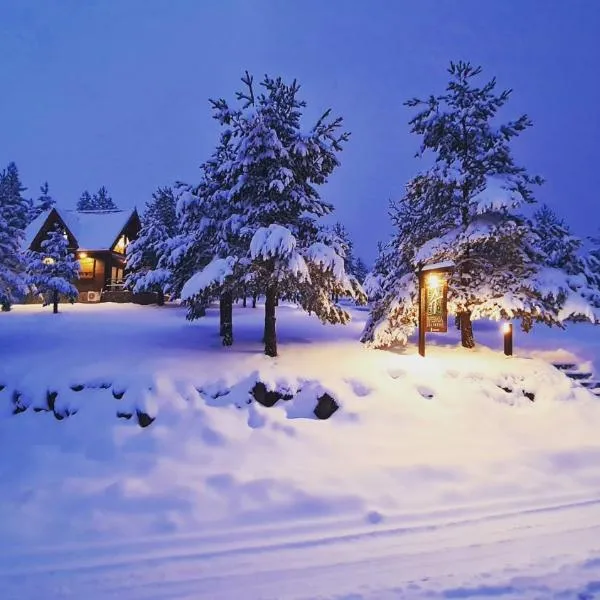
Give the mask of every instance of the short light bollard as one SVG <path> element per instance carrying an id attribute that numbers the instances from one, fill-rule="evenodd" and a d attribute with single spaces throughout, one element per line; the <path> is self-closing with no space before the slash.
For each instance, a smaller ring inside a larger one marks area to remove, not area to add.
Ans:
<path id="1" fill-rule="evenodd" d="M 502 327 L 504 346 L 504 354 L 507 356 L 513 356 L 513 327 L 512 323 L 503 323 Z"/>

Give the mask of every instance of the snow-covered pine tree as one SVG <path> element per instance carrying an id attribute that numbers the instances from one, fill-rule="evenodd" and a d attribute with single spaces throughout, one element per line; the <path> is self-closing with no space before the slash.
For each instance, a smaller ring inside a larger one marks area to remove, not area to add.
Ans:
<path id="1" fill-rule="evenodd" d="M 15 163 L 11 161 L 0 176 L 1 186 L 2 201 L 11 203 L 15 210 L 15 213 L 13 218 L 15 226 L 21 229 L 25 229 L 30 222 L 31 200 L 24 197 L 23 193 L 26 189 L 21 182 L 18 169 Z"/>
<path id="2" fill-rule="evenodd" d="M 382 299 L 376 302 L 362 339 L 378 347 L 397 341 L 403 342 L 416 325 L 416 270 L 428 263 L 451 261 L 456 264 L 450 278 L 449 309 L 458 316 L 463 347 L 475 346 L 471 320 L 484 317 L 501 318 L 521 317 L 523 326 L 530 327 L 533 321 L 557 323 L 556 308 L 540 300 L 538 292 L 522 285 L 536 270 L 535 236 L 531 224 L 520 212 L 521 206 L 534 202 L 532 187 L 542 183 L 541 178 L 529 175 L 525 168 L 515 163 L 510 145 L 514 138 L 532 125 L 530 119 L 524 115 L 513 121 L 497 124 L 497 114 L 510 98 L 510 91 L 496 92 L 496 79 L 478 86 L 476 81 L 482 70 L 466 62 L 450 64 L 450 81 L 444 93 L 424 100 L 412 99 L 405 104 L 418 111 L 410 122 L 412 132 L 423 137 L 418 156 L 429 155 L 435 160 L 433 166 L 408 184 L 405 196 L 393 206 L 392 216 L 396 226 L 394 266 L 383 283 Z"/>
<path id="3" fill-rule="evenodd" d="M 577 256 L 582 244 L 580 239 L 572 235 L 569 226 L 548 205 L 544 204 L 535 212 L 534 217 L 535 230 L 538 238 L 536 246 L 545 258 L 545 265 L 562 270 L 570 274 L 576 273 L 581 270 L 581 259 Z"/>
<path id="4" fill-rule="evenodd" d="M 332 206 L 321 199 L 316 186 L 323 185 L 339 163 L 337 156 L 348 137 L 348 133 L 340 133 L 342 118 L 331 119 L 328 110 L 306 134 L 301 128 L 301 116 L 306 103 L 298 99 L 299 86 L 296 81 L 288 85 L 281 78 L 273 79 L 266 76 L 261 83 L 262 91 L 255 90 L 252 77 L 248 73 L 242 78 L 245 88 L 236 95 L 242 107 L 232 110 L 225 100 L 213 101 L 216 117 L 225 129 L 231 129 L 235 145 L 234 158 L 228 166 L 230 215 L 225 224 L 228 229 L 236 231 L 249 250 L 250 263 L 246 269 L 265 293 L 265 326 L 264 331 L 265 353 L 270 356 L 277 356 L 275 313 L 278 298 L 287 298 L 297 301 L 306 309 L 310 306 L 324 322 L 346 322 L 348 314 L 332 302 L 330 295 L 335 286 L 352 294 L 350 283 L 343 269 L 343 260 L 328 246 L 318 239 L 318 219 L 332 211 Z M 327 281 L 328 285 L 315 304 L 315 288 Z M 315 272 L 309 296 L 307 283 L 312 280 L 311 269 Z"/>
<path id="5" fill-rule="evenodd" d="M 360 284 L 363 285 L 368 274 L 369 270 L 366 264 L 360 257 L 356 257 L 354 264 L 354 275 Z"/>
<path id="6" fill-rule="evenodd" d="M 589 238 L 589 251 L 585 258 L 587 271 L 593 279 L 595 286 L 600 290 L 600 231 L 597 236 Z"/>
<path id="7" fill-rule="evenodd" d="M 189 307 L 188 318 L 193 319 L 204 315 L 206 307 L 211 300 L 218 298 L 220 311 L 220 333 L 226 346 L 233 344 L 233 300 L 246 292 L 248 287 L 254 288 L 254 280 L 247 270 L 248 240 L 240 230 L 239 215 L 235 213 L 235 206 L 229 201 L 232 184 L 230 176 L 234 152 L 232 132 L 231 128 L 224 128 L 217 146 L 210 158 L 201 166 L 201 181 L 196 187 L 189 187 L 181 196 L 178 209 L 182 233 L 172 253 L 172 259 L 175 277 L 184 284 L 180 295 Z"/>
<path id="8" fill-rule="evenodd" d="M 25 264 L 22 249 L 24 230 L 30 219 L 31 203 L 21 195 L 25 188 L 21 184 L 16 163 L 10 163 L 7 168 L 0 173 L 0 304 L 3 311 L 8 311 L 13 303 L 26 293 L 25 270 Z"/>
<path id="9" fill-rule="evenodd" d="M 171 273 L 169 269 L 159 266 L 165 255 L 170 249 L 170 241 L 176 236 L 178 229 L 175 195 L 171 187 L 160 188 L 152 194 L 152 200 L 148 201 L 142 219 L 142 226 L 137 238 L 128 245 L 127 252 L 127 272 L 125 286 L 135 292 L 151 291 L 157 294 L 159 306 L 164 304 L 164 293 L 168 287 Z"/>
<path id="10" fill-rule="evenodd" d="M 86 190 L 83 191 L 76 205 L 77 211 L 89 211 L 94 209 L 94 207 L 91 194 Z"/>
<path id="11" fill-rule="evenodd" d="M 40 188 L 40 195 L 37 199 L 33 205 L 32 209 L 31 220 L 32 221 L 40 215 L 50 210 L 55 206 L 56 202 L 54 198 L 49 194 L 49 186 L 47 181 Z"/>
<path id="12" fill-rule="evenodd" d="M 57 224 L 54 229 L 49 231 L 46 237 L 41 243 L 41 252 L 29 252 L 28 270 L 30 277 L 30 281 L 38 292 L 44 296 L 44 306 L 53 305 L 53 314 L 58 313 L 58 307 L 61 297 L 65 297 L 72 302 L 77 298 L 78 291 L 72 282 L 78 278 L 79 272 L 79 265 L 73 253 L 69 250 L 67 237 L 63 229 Z"/>
<path id="13" fill-rule="evenodd" d="M 92 195 L 86 190 L 83 192 L 78 201 L 77 206 L 77 211 L 95 211 L 118 210 L 118 206 L 114 202 L 110 196 L 105 186 L 101 186 L 98 191 Z"/>
<path id="14" fill-rule="evenodd" d="M 101 186 L 97 192 L 92 196 L 92 202 L 93 210 L 118 210 L 118 208 L 109 194 L 105 186 Z"/>
<path id="15" fill-rule="evenodd" d="M 589 265 L 588 258 L 583 251 L 583 241 L 572 234 L 568 225 L 547 205 L 543 205 L 534 215 L 534 230 L 536 234 L 535 246 L 539 254 L 541 267 L 525 284 L 537 292 L 541 300 L 557 311 L 557 319 L 561 322 L 568 320 L 589 320 L 596 323 L 600 318 L 600 287 Z"/>

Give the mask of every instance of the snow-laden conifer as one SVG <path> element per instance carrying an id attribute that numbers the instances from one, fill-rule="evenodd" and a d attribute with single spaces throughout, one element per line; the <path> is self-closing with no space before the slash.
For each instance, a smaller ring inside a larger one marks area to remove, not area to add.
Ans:
<path id="1" fill-rule="evenodd" d="M 148 291 L 157 293 L 159 306 L 164 303 L 164 293 L 169 287 L 171 272 L 165 264 L 165 256 L 170 250 L 170 245 L 178 230 L 176 211 L 176 198 L 172 189 L 164 186 L 153 193 L 152 198 L 146 205 L 146 209 L 142 217 L 142 226 L 137 238 L 130 243 L 127 249 L 127 273 L 125 285 L 135 293 Z"/>
<path id="2" fill-rule="evenodd" d="M 548 298 L 540 298 L 539 291 L 522 284 L 536 273 L 540 259 L 535 247 L 536 236 L 531 223 L 523 214 L 524 206 L 534 202 L 533 187 L 543 182 L 514 161 L 511 149 L 512 140 L 532 125 L 526 114 L 513 121 L 498 122 L 498 112 L 510 98 L 510 91 L 497 92 L 495 78 L 479 86 L 478 81 L 481 69 L 464 62 L 450 63 L 450 81 L 444 93 L 424 100 L 412 99 L 406 104 L 418 111 L 410 122 L 412 132 L 422 137 L 418 155 L 433 158 L 433 165 L 409 182 L 404 196 L 392 205 L 392 217 L 396 230 L 391 246 L 393 252 L 388 275 L 381 280 L 379 298 L 375 303 L 362 340 L 378 347 L 405 341 L 416 325 L 417 271 L 426 264 L 451 261 L 456 265 L 450 277 L 449 308 L 459 318 L 463 346 L 472 347 L 474 343 L 471 321 L 482 317 L 501 318 L 520 318 L 527 328 L 534 321 L 558 323 L 557 311 Z"/>
<path id="3" fill-rule="evenodd" d="M 10 163 L 7 168 L 0 172 L 0 303 L 3 311 L 10 310 L 11 305 L 26 293 L 25 264 L 23 253 L 23 246 L 24 230 L 30 219 L 31 203 L 22 196 L 24 189 L 20 181 L 17 167 L 14 163 Z"/>
<path id="4" fill-rule="evenodd" d="M 265 353 L 274 357 L 277 353 L 275 322 L 275 308 L 279 298 L 293 299 L 305 307 L 310 306 L 322 320 L 329 322 L 344 322 L 348 317 L 332 300 L 334 288 L 353 294 L 349 278 L 336 267 L 339 263 L 316 246 L 325 242 L 319 238 L 320 227 L 317 219 L 332 212 L 332 206 L 321 198 L 317 188 L 325 183 L 338 164 L 337 156 L 348 136 L 340 131 L 343 120 L 330 118 L 330 111 L 326 111 L 311 129 L 306 131 L 301 128 L 301 118 L 305 103 L 298 99 L 299 86 L 295 81 L 288 85 L 283 80 L 266 77 L 261 84 L 261 90 L 256 90 L 251 75 L 243 77 L 244 89 L 236 95 L 240 105 L 232 109 L 225 100 L 212 101 L 215 114 L 229 140 L 229 154 L 225 160 L 218 160 L 216 170 L 220 179 L 215 191 L 209 194 L 211 207 L 223 202 L 228 206 L 224 216 L 207 220 L 219 232 L 217 244 L 219 258 L 234 258 L 240 274 L 230 279 L 237 283 L 251 282 L 265 294 Z M 315 302 L 315 287 L 324 287 L 327 291 Z M 309 282 L 312 283 L 310 299 L 307 294 Z M 224 241 L 235 240 L 232 248 Z"/>
<path id="5" fill-rule="evenodd" d="M 79 266 L 78 262 L 68 246 L 68 239 L 63 229 L 58 224 L 50 231 L 42 242 L 40 252 L 28 252 L 28 271 L 34 291 L 42 295 L 44 299 L 44 306 L 53 305 L 53 313 L 58 313 L 58 305 L 62 298 L 72 302 L 77 298 L 78 291 L 72 282 L 79 277 Z"/>

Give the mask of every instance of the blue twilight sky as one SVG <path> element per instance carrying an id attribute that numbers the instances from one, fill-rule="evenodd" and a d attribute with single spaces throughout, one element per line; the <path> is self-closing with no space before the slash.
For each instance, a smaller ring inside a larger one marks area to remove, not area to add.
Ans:
<path id="1" fill-rule="evenodd" d="M 547 180 L 537 197 L 562 212 L 577 233 L 591 234 L 600 226 L 598 147 L 600 140 L 600 2 L 596 0 L 362 0 L 0 0 L 0 166 L 15 160 L 31 196 L 46 179 L 60 206 L 72 207 L 84 188 L 92 191 L 105 184 L 119 206 L 142 206 L 156 187 L 178 180 L 197 181 L 199 164 L 207 157 L 216 139 L 216 126 L 210 115 L 208 97 L 232 97 L 244 70 L 299 79 L 311 119 L 327 106 L 344 117 L 352 137 L 341 157 L 342 166 L 323 190 L 354 237 L 358 253 L 371 262 L 376 252 L 376 242 L 388 236 L 387 199 L 401 195 L 404 183 L 421 167 L 414 155 L 419 139 L 408 134 L 409 111 L 401 105 L 406 98 L 443 90 L 448 60 L 466 59 L 483 66 L 487 75 L 496 75 L 501 86 L 516 90 L 505 114 L 508 118 L 527 111 L 535 123 L 516 145 L 518 159 Z"/>

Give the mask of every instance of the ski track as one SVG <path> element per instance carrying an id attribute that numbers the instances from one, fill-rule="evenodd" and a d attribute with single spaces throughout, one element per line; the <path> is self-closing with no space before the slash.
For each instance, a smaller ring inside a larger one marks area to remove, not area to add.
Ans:
<path id="1" fill-rule="evenodd" d="M 197 538 L 168 537 L 119 546 L 90 546 L 84 551 L 57 548 L 11 556 L 10 549 L 0 549 L 0 597 L 4 600 L 37 600 L 121 598 L 125 600 L 209 599 L 214 600 L 260 599 L 383 600 L 390 598 L 555 598 L 585 600 L 600 598 L 600 497 L 586 500 L 493 513 L 473 518 L 426 522 L 413 526 L 373 525 L 352 531 L 343 525 L 333 523 L 295 534 L 275 528 L 257 531 L 242 544 L 216 543 Z M 552 577 L 560 573 L 560 582 L 553 586 Z"/>

